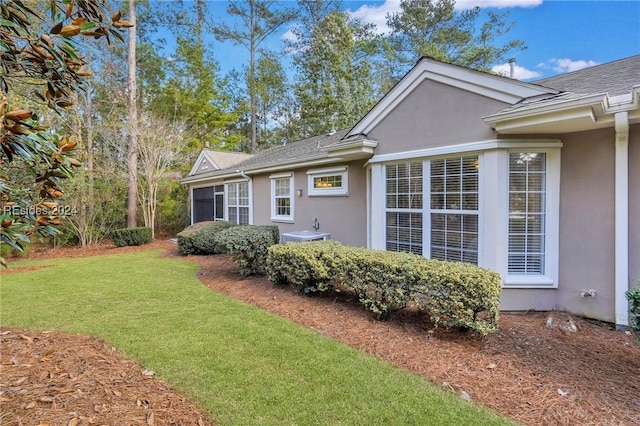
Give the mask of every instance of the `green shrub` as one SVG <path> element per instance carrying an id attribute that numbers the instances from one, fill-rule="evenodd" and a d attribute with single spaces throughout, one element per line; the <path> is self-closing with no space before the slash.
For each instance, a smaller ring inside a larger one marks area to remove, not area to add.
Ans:
<path id="1" fill-rule="evenodd" d="M 390 252 L 348 247 L 332 241 L 320 241 L 301 243 L 290 243 L 273 246 L 269 249 L 266 263 L 270 281 L 275 284 L 292 284 L 303 292 L 326 291 L 334 281 L 353 292 L 364 307 L 375 314 L 379 319 L 386 319 L 394 312 L 412 303 L 428 314 L 436 327 L 469 329 L 483 336 L 496 330 L 499 313 L 501 283 L 500 274 L 469 264 L 430 260 L 414 254 Z"/>
<path id="2" fill-rule="evenodd" d="M 230 227 L 218 233 L 217 237 L 218 243 L 225 247 L 227 253 L 231 255 L 234 261 L 239 266 L 241 275 L 265 274 L 266 257 L 270 246 L 278 243 L 279 237 L 279 233 L 274 232 L 273 226 L 264 226 L 244 225 L 238 226 Z"/>
<path id="3" fill-rule="evenodd" d="M 413 298 L 413 294 L 416 283 L 413 269 L 416 262 L 425 261 L 421 257 L 408 253 L 389 252 L 364 249 L 350 248 L 347 255 L 342 256 L 340 260 L 340 271 L 342 275 L 342 285 L 353 291 L 362 305 L 368 310 L 374 313 L 379 320 L 386 320 L 394 312 L 404 308 Z"/>
<path id="4" fill-rule="evenodd" d="M 640 333 L 640 288 L 635 288 L 637 289 L 630 290 L 625 293 L 630 305 L 631 321 L 631 328 L 636 332 Z M 639 340 L 640 338 L 640 334 L 638 334 Z"/>
<path id="5" fill-rule="evenodd" d="M 328 240 L 327 241 L 295 242 L 274 245 L 269 248 L 266 260 L 266 270 L 270 280 L 275 285 L 291 284 L 304 294 L 326 291 L 331 287 L 330 281 L 337 275 L 336 261 L 343 246 L 339 242 Z"/>
<path id="6" fill-rule="evenodd" d="M 224 253 L 226 249 L 223 245 L 218 244 L 217 235 L 223 230 L 235 225 L 234 223 L 223 221 L 205 221 L 193 224 L 177 234 L 178 249 L 180 254 L 185 255 L 210 255 Z"/>
<path id="7" fill-rule="evenodd" d="M 130 246 L 136 246 L 146 244 L 152 242 L 152 233 L 151 228 L 143 227 L 136 227 L 134 228 L 127 228 L 117 229 L 112 232 L 112 240 L 117 247 Z"/>
<path id="8" fill-rule="evenodd" d="M 498 273 L 468 263 L 448 262 L 424 259 L 425 261 L 416 264 L 417 268 L 415 272 L 419 282 L 414 289 L 414 300 L 421 310 L 427 312 L 435 325 L 447 328 L 459 328 L 472 330 L 484 336 L 497 330 L 501 289 L 501 279 Z"/>

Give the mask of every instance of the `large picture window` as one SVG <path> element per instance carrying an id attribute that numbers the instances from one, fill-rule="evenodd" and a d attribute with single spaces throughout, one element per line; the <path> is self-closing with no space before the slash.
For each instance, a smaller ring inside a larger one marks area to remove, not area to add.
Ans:
<path id="1" fill-rule="evenodd" d="M 477 156 L 468 156 L 431 160 L 430 165 L 430 189 L 431 193 L 430 228 L 431 239 L 430 244 L 430 257 L 441 260 L 478 263 L 478 208 L 479 192 L 478 177 L 479 161 Z"/>
<path id="2" fill-rule="evenodd" d="M 545 275 L 545 234 L 546 166 L 546 154 L 535 152 L 509 153 L 509 231 L 508 254 L 508 271 L 510 275 Z"/>
<path id="3" fill-rule="evenodd" d="M 294 191 L 293 186 L 293 176 L 290 172 L 289 174 L 271 176 L 271 219 L 275 221 L 293 221 L 294 217 L 293 205 L 294 201 L 293 195 Z"/>
<path id="4" fill-rule="evenodd" d="M 226 184 L 227 194 L 227 220 L 231 222 L 243 225 L 250 223 L 249 204 L 249 181 L 244 181 L 242 182 L 235 182 Z"/>

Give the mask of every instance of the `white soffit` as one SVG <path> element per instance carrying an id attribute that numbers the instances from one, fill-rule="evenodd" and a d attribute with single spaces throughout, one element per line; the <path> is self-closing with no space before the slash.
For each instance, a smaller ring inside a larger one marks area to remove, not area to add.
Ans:
<path id="1" fill-rule="evenodd" d="M 348 134 L 367 134 L 424 81 L 429 80 L 437 82 L 509 104 L 514 104 L 525 98 L 543 94 L 558 93 L 558 91 L 519 81 L 434 60 L 427 58 L 423 58 L 363 117 Z"/>

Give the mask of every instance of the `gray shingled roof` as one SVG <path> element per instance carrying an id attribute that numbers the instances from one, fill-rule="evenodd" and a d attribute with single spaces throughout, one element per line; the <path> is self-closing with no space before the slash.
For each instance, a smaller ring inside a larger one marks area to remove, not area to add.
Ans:
<path id="1" fill-rule="evenodd" d="M 210 150 L 209 148 L 205 150 L 209 156 L 216 164 L 220 169 L 224 169 L 229 168 L 235 165 L 252 157 L 251 154 L 232 152 Z"/>
<path id="2" fill-rule="evenodd" d="M 268 166 L 274 164 L 288 163 L 297 160 L 301 160 L 311 158 L 322 155 L 326 152 L 326 148 L 339 142 L 346 134 L 348 130 L 344 129 L 331 134 L 325 134 L 294 142 L 284 145 L 276 146 L 257 153 L 251 158 L 235 166 L 236 169 L 249 170 L 258 167 Z"/>
<path id="3" fill-rule="evenodd" d="M 634 85 L 640 84 L 640 55 L 636 55 L 631 57 L 603 64 L 564 74 L 544 79 L 533 81 L 532 83 L 546 87 L 552 88 L 566 92 L 580 93 L 584 94 L 607 93 L 612 96 L 628 93 Z"/>
<path id="4" fill-rule="evenodd" d="M 316 158 L 326 156 L 328 147 L 351 141 L 352 137 L 343 140 L 349 129 L 343 129 L 331 134 L 325 134 L 294 142 L 269 148 L 255 154 L 250 158 L 234 165 L 228 168 L 202 174 L 197 176 L 198 178 L 205 177 L 214 177 L 228 174 L 237 170 L 247 171 L 248 172 L 255 169 L 276 165 L 292 163 Z"/>
<path id="5" fill-rule="evenodd" d="M 524 99 L 520 102 L 506 108 L 496 115 L 517 111 L 524 111 L 550 105 L 557 105 L 567 102 L 574 101 L 594 95 L 607 93 L 611 96 L 629 94 L 634 85 L 640 85 L 640 55 L 635 56 L 556 76 L 532 82 L 537 85 L 562 91 L 558 94 L 550 94 Z"/>

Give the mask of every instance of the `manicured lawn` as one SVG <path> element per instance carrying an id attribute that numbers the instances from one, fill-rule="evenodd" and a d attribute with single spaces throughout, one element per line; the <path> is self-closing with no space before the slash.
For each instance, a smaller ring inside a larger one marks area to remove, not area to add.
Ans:
<path id="1" fill-rule="evenodd" d="M 291 322 L 210 290 L 195 278 L 196 266 L 190 262 L 156 257 L 159 251 L 142 251 L 131 253 L 83 258 L 29 261 L 30 265 L 54 265 L 56 267 L 0 276 L 0 325 L 95 335 L 105 340 L 145 366 L 206 409 L 218 424 L 259 425 L 408 424 L 425 425 L 480 425 L 509 424 L 509 421 L 440 389 L 419 377 L 399 369 Z M 22 262 L 13 262 L 10 266 L 27 265 Z"/>

